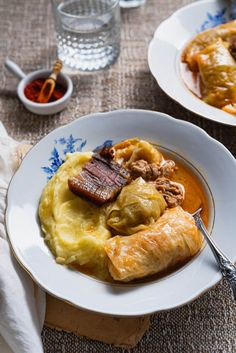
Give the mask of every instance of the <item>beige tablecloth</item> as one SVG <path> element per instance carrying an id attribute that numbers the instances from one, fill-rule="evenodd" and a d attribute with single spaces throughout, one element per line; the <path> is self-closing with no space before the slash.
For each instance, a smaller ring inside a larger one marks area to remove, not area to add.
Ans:
<path id="1" fill-rule="evenodd" d="M 26 111 L 16 98 L 15 89 L 17 80 L 8 73 L 2 69 L 0 77 L 0 119 L 5 125 L 9 133 L 16 139 L 34 143 L 53 129 L 87 113 L 124 108 L 138 108 L 162 111 L 178 118 L 190 121 L 200 126 L 225 145 L 236 155 L 236 129 L 220 125 L 203 119 L 187 111 L 169 98 L 162 92 L 150 74 L 147 63 L 147 52 L 148 44 L 157 25 L 174 11 L 190 1 L 184 0 L 147 0 L 146 6 L 137 9 L 123 11 L 122 16 L 123 21 L 121 54 L 116 64 L 107 71 L 99 73 L 74 77 L 75 90 L 68 109 L 60 114 L 49 117 L 38 117 Z M 220 283 L 217 287 L 190 304 L 178 309 L 153 316 L 151 327 L 137 347 L 132 350 L 133 353 L 207 353 L 236 353 L 236 307 L 232 300 L 231 293 L 226 283 Z M 55 47 L 53 33 L 53 22 L 50 9 L 50 0 L 0 0 L 0 58 L 1 64 L 7 55 L 14 60 L 27 72 L 40 68 L 50 66 L 55 54 Z M 125 352 L 120 348 L 115 348 L 105 344 L 51 329 L 45 328 L 42 335 L 46 353 L 106 353 Z"/>

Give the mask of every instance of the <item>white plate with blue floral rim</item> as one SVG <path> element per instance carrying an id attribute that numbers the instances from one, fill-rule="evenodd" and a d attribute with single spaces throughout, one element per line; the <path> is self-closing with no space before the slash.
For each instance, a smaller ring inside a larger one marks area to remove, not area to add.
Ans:
<path id="1" fill-rule="evenodd" d="M 207 104 L 200 99 L 189 90 L 183 80 L 181 72 L 181 54 L 187 43 L 196 35 L 200 32 L 205 30 L 227 22 L 235 18 L 236 10 L 236 2 L 224 0 L 201 0 L 181 8 L 160 24 L 156 30 L 153 38 L 149 45 L 148 56 L 149 67 L 153 75 L 164 92 L 180 104 L 189 110 L 208 119 L 224 124 L 236 126 L 236 116 L 230 114 Z"/>
<path id="2" fill-rule="evenodd" d="M 177 307 L 191 301 L 220 281 L 221 276 L 216 266 L 211 252 L 207 246 L 187 264 L 177 271 L 160 279 L 138 284 L 111 284 L 100 281 L 58 264 L 44 242 L 37 216 L 40 197 L 43 189 L 48 181 L 55 173 L 64 160 L 67 152 L 96 150 L 97 146 L 106 145 L 136 136 L 157 144 L 163 148 L 174 152 L 176 158 L 183 158 L 190 168 L 194 169 L 201 179 L 208 197 L 210 206 L 210 229 L 215 240 L 232 261 L 236 260 L 235 216 L 236 212 L 236 190 L 234 186 L 236 178 L 236 161 L 227 149 L 221 144 L 212 138 L 201 129 L 190 123 L 178 120 L 162 113 L 139 110 L 122 110 L 111 112 L 94 114 L 81 118 L 51 132 L 32 148 L 23 161 L 10 184 L 7 197 L 6 226 L 10 242 L 14 253 L 19 262 L 37 283 L 49 293 L 79 307 L 101 313 L 122 316 L 137 316 Z"/>

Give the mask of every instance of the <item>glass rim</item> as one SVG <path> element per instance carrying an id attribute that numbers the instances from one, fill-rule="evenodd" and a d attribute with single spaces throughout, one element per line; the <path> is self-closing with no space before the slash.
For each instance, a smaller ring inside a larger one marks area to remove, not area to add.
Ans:
<path id="1" fill-rule="evenodd" d="M 101 14 L 83 15 L 77 15 L 69 14 L 58 8 L 66 2 L 64 1 L 60 4 L 59 5 L 56 9 L 56 11 L 62 15 L 72 18 L 82 19 L 87 18 L 94 18 L 99 17 L 110 12 L 111 11 L 118 5 L 119 7 L 119 0 L 114 0 L 113 5 L 112 3 L 108 10 Z M 73 0 L 71 0 L 67 3 L 75 1 Z"/>

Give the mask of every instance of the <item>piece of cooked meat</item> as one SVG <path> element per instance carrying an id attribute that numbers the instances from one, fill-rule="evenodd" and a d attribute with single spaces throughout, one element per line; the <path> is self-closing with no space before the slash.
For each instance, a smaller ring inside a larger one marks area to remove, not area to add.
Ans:
<path id="1" fill-rule="evenodd" d="M 184 200 L 185 194 L 185 190 L 183 185 L 179 183 L 174 182 L 164 177 L 163 177 L 156 179 L 153 183 L 158 191 L 162 194 L 169 208 L 175 207 L 182 204 Z"/>
<path id="2" fill-rule="evenodd" d="M 117 163 L 113 161 L 111 155 L 105 154 L 107 158 L 102 157 L 100 154 L 95 154 L 89 162 L 85 164 L 80 174 L 69 179 L 68 182 L 69 189 L 74 193 L 80 196 L 89 200 L 97 205 L 101 205 L 108 201 L 112 201 L 118 193 L 130 180 L 130 175 L 129 171 L 124 168 Z"/>
<path id="3" fill-rule="evenodd" d="M 160 168 L 161 174 L 161 176 L 168 178 L 172 176 L 171 175 L 175 172 L 174 171 L 178 169 L 176 166 L 175 162 L 172 160 L 166 160 L 161 164 Z"/>
<path id="4" fill-rule="evenodd" d="M 103 147 L 99 152 L 100 156 L 101 156 L 107 159 L 113 159 L 115 154 L 115 152 L 114 148 L 109 146 L 110 147 Z"/>
<path id="5" fill-rule="evenodd" d="M 166 160 L 161 163 L 162 164 L 150 163 L 150 164 L 146 161 L 142 159 L 131 163 L 130 167 L 131 175 L 134 178 L 142 177 L 144 180 L 149 181 L 153 181 L 160 177 L 170 177 L 173 173 L 176 167 L 174 161 L 170 160 Z"/>

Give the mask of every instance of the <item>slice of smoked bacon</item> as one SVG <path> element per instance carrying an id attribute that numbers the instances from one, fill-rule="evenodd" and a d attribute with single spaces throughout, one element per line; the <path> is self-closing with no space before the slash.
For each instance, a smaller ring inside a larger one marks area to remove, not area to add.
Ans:
<path id="1" fill-rule="evenodd" d="M 68 181 L 68 185 L 71 191 L 76 194 L 96 204 L 97 205 L 101 205 L 108 201 L 112 201 L 116 196 L 121 189 L 130 181 L 130 173 L 124 168 L 114 161 L 110 155 L 96 153 L 89 162 L 85 164 L 80 174 L 74 177 L 71 177 Z"/>

